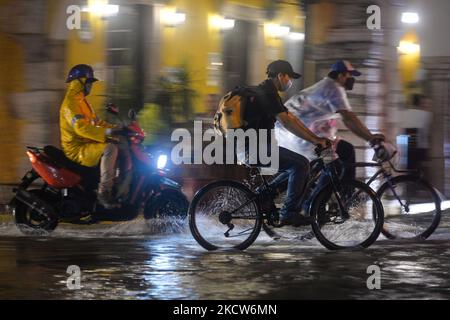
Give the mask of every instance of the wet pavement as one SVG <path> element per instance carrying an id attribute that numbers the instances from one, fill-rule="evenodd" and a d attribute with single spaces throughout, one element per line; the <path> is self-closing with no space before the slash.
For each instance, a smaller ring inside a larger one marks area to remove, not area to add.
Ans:
<path id="1" fill-rule="evenodd" d="M 316 240 L 304 241 L 287 239 L 274 241 L 262 233 L 254 245 L 245 251 L 207 252 L 195 242 L 184 224 L 159 224 L 155 222 L 149 225 L 141 220 L 109 225 L 83 226 L 62 225 L 48 237 L 28 237 L 21 235 L 11 221 L 0 222 L 0 299 L 245 299 L 450 299 L 450 217 L 445 213 L 441 226 L 429 240 L 421 242 L 379 240 L 371 247 L 365 250 L 332 252 L 322 247 Z M 69 275 L 66 270 L 71 264 L 81 268 L 81 289 L 71 291 L 67 286 Z M 372 273 L 366 272 L 369 265 L 378 265 L 381 271 L 380 283 L 381 289 L 368 289 L 367 282 Z M 290 231 L 285 237 L 293 236 L 298 232 Z"/>

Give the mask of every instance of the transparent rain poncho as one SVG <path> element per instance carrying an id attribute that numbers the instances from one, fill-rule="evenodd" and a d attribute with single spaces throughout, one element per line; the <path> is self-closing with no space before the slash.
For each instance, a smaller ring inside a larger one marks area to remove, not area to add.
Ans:
<path id="1" fill-rule="evenodd" d="M 326 77 L 314 85 L 303 90 L 289 99 L 285 104 L 289 111 L 306 125 L 312 132 L 321 137 L 332 139 L 336 139 L 337 123 L 336 119 L 341 118 L 337 111 L 342 110 L 351 110 L 345 89 L 337 84 L 333 79 Z M 276 138 L 279 146 L 283 147 L 300 154 L 311 160 L 315 158 L 314 145 L 296 136 L 283 127 L 283 125 L 277 121 L 275 127 Z"/>

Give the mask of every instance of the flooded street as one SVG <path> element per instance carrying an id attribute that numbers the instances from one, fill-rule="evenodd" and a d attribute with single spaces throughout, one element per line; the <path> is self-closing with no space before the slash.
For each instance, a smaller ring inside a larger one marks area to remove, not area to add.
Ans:
<path id="1" fill-rule="evenodd" d="M 305 241 L 284 239 L 276 241 L 269 238 L 262 232 L 256 243 L 246 251 L 208 252 L 201 248 L 191 236 L 186 225 L 147 225 L 141 220 L 117 224 L 86 226 L 61 225 L 50 237 L 24 237 L 10 221 L 0 223 L 0 299 L 237 299 L 450 299 L 450 220 L 448 214 L 444 214 L 441 226 L 431 238 L 424 242 L 391 241 L 380 239 L 371 248 L 360 251 L 345 251 L 333 252 L 324 248 L 315 240 Z M 381 289 L 369 290 L 367 286 L 367 267 L 374 264 L 381 268 Z M 68 273 L 67 268 L 71 265 L 79 266 L 81 273 L 81 290 L 71 290 L 67 288 Z"/>

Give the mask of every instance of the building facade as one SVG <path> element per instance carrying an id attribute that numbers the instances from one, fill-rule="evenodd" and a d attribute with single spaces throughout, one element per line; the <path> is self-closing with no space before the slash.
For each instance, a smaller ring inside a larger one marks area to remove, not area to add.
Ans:
<path id="1" fill-rule="evenodd" d="M 442 128 L 432 145 L 432 163 L 439 171 L 433 172 L 433 180 L 441 190 L 449 194 L 450 188 L 443 172 L 448 172 L 446 144 L 449 130 L 446 123 L 448 107 L 448 65 L 445 51 L 441 57 L 425 57 L 417 48 L 426 37 L 415 27 L 401 24 L 400 15 L 413 1 L 375 0 L 371 1 L 329 0 L 278 1 L 270 0 L 204 0 L 200 1 L 180 0 L 82 0 L 0 0 L 0 126 L 0 184 L 14 184 L 29 166 L 23 150 L 28 145 L 59 144 L 58 112 L 65 90 L 64 78 L 72 66 L 79 63 L 91 64 L 102 81 L 96 84 L 88 100 L 102 116 L 102 106 L 108 101 L 114 101 L 125 110 L 131 107 L 141 110 L 150 135 L 160 130 L 166 138 L 173 127 L 185 126 L 195 118 L 211 119 L 219 97 L 234 86 L 242 84 L 256 84 L 265 78 L 266 64 L 277 59 L 287 59 L 304 76 L 289 93 L 310 85 L 325 76 L 331 64 L 337 59 L 348 59 L 364 73 L 349 96 L 353 108 L 371 130 L 385 132 L 393 142 L 400 131 L 397 125 L 398 111 L 405 105 L 409 94 L 417 91 L 417 84 L 424 81 L 424 74 L 430 74 L 430 83 L 418 90 L 433 97 L 436 114 L 445 116 L 436 119 L 436 128 Z M 367 160 L 373 155 L 364 142 L 356 138 L 342 126 L 339 134 L 356 145 L 358 161 Z M 381 10 L 381 29 L 370 30 L 367 26 L 367 7 L 377 5 Z M 67 21 L 73 22 L 76 7 L 80 9 L 80 26 L 71 31 Z M 402 40 L 410 50 L 399 50 Z M 440 69 L 436 75 L 422 71 Z M 208 169 L 211 176 L 218 174 L 217 170 Z M 364 176 L 371 172 L 361 171 L 359 175 Z"/>

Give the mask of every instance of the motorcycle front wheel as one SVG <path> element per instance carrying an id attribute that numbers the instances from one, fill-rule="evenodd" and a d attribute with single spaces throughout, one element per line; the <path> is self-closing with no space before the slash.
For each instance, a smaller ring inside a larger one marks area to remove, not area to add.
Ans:
<path id="1" fill-rule="evenodd" d="M 189 206 L 189 202 L 183 193 L 177 190 L 172 190 L 168 189 L 162 191 L 160 195 L 153 201 L 147 204 L 144 211 L 144 215 L 146 219 L 157 219 L 174 218 L 178 219 L 183 220 L 187 217 Z"/>

